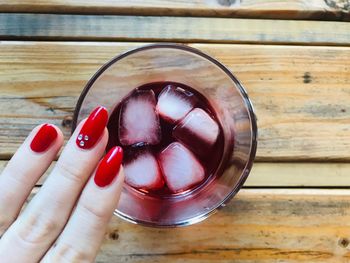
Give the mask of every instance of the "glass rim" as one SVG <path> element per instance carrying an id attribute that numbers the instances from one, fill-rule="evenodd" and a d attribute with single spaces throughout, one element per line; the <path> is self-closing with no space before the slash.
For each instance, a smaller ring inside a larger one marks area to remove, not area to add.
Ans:
<path id="1" fill-rule="evenodd" d="M 154 44 L 148 44 L 128 50 L 114 57 L 99 68 L 89 80 L 85 86 L 79 97 L 75 107 L 72 123 L 71 133 L 73 133 L 77 125 L 78 117 L 81 107 L 86 96 L 92 86 L 95 82 L 111 65 L 128 56 L 142 51 L 160 48 L 168 48 L 176 49 L 195 54 L 205 59 L 219 67 L 234 83 L 238 89 L 245 103 L 244 104 L 247 108 L 251 126 L 251 135 L 252 133 L 250 152 L 248 161 L 245 166 L 237 184 L 225 198 L 209 211 L 195 217 L 178 222 L 174 224 L 158 224 L 133 218 L 121 212 L 116 209 L 114 214 L 127 221 L 132 223 L 150 227 L 157 227 L 161 228 L 168 227 L 173 227 L 188 226 L 203 221 L 222 207 L 224 207 L 237 193 L 242 187 L 250 172 L 256 155 L 257 145 L 257 139 L 258 133 L 256 117 L 253 105 L 245 89 L 241 83 L 231 71 L 223 64 L 211 56 L 198 49 L 183 44 L 167 43 L 156 43 Z"/>

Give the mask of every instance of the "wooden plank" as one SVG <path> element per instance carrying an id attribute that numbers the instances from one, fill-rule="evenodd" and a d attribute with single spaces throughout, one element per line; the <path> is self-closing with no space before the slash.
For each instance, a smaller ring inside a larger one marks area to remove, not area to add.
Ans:
<path id="1" fill-rule="evenodd" d="M 200 49 L 218 59 L 236 74 L 246 88 L 254 104 L 258 120 L 259 136 L 257 161 L 350 161 L 350 125 L 348 121 L 350 117 L 350 48 L 342 47 L 316 47 L 282 46 L 193 44 L 192 46 Z M 86 82 L 100 66 L 114 56 L 128 49 L 142 45 L 129 43 L 101 43 L 19 42 L 0 42 L 0 159 L 8 159 L 31 129 L 36 125 L 43 122 L 51 122 L 62 128 L 67 137 L 70 132 L 70 121 L 76 101 Z"/>
<path id="2" fill-rule="evenodd" d="M 314 262 L 345 263 L 350 261 L 350 190 L 276 189 L 244 189 L 225 207 L 205 221 L 194 226 L 172 229 L 154 229 L 131 224 L 114 217 L 108 228 L 97 262 L 101 263 L 120 262 L 202 262 L 264 262 Z"/>
<path id="3" fill-rule="evenodd" d="M 310 45 L 350 45 L 350 24 L 345 22 L 294 21 L 290 20 L 257 20 L 217 18 L 171 17 L 137 16 L 112 16 L 78 15 L 32 14 L 0 14 L 0 39 L 78 40 L 135 41 L 153 41 L 162 42 L 166 41 L 181 42 L 249 43 L 297 44 Z"/>
<path id="4" fill-rule="evenodd" d="M 251 172 L 244 186 L 253 187 L 329 187 L 350 187 L 350 163 L 267 163 L 261 162 L 263 163 L 255 163 Z"/>
<path id="5" fill-rule="evenodd" d="M 193 0 L 189 1 L 179 0 L 133 0 L 129 1 L 117 0 L 112 1 L 108 0 L 91 1 L 75 0 L 38 0 L 34 1 L 28 0 L 0 0 L 0 12 L 29 12 L 62 13 L 118 14 L 141 15 L 206 16 L 265 18 L 294 19 L 321 19 L 344 20 L 349 19 L 349 2 L 342 0 L 259 0 Z"/>
<path id="6" fill-rule="evenodd" d="M 244 187 L 281 187 L 308 187 L 317 188 L 321 187 L 332 188 L 343 188 L 350 187 L 350 163 L 274 163 L 256 162 L 253 166 L 253 168 L 247 180 L 244 185 Z M 37 183 L 38 186 L 42 185 L 44 181 L 49 174 L 55 164 L 54 161 L 45 175 Z M 0 161 L 0 175 L 3 170 L 7 162 L 8 161 Z"/>
<path id="7" fill-rule="evenodd" d="M 122 222 L 115 218 L 110 225 L 97 262 L 152 262 L 249 262 L 297 262 L 301 261 L 310 262 L 348 262 L 350 258 L 349 247 L 350 191 L 339 192 L 330 190 L 309 192 L 294 190 L 277 191 L 273 190 L 243 190 L 229 205 L 203 223 L 191 227 L 178 229 L 151 229 Z"/>

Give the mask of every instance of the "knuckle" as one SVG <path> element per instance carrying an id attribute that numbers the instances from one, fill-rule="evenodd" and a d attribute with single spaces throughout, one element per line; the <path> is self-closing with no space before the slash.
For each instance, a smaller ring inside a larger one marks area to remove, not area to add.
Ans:
<path id="1" fill-rule="evenodd" d="M 96 205 L 92 205 L 88 203 L 84 202 L 82 202 L 78 204 L 78 208 L 82 211 L 83 216 L 87 217 L 94 221 L 95 222 L 104 224 L 109 218 L 111 216 L 109 212 L 105 209 L 103 205 L 101 206 Z"/>
<path id="2" fill-rule="evenodd" d="M 18 235 L 19 239 L 25 243 L 34 245 L 37 244 L 48 242 L 54 238 L 60 231 L 62 227 L 62 223 L 56 219 L 43 214 L 34 216 L 36 215 L 31 216 L 27 219 L 26 224 L 22 224 L 18 231 Z"/>
<path id="3" fill-rule="evenodd" d="M 87 249 L 83 251 L 81 249 L 77 249 L 75 246 L 68 244 L 60 244 L 54 248 L 51 255 L 50 256 L 50 262 L 54 263 L 55 262 L 61 262 L 59 263 L 66 262 L 83 263 L 92 262 L 94 256 L 92 252 L 93 251 L 95 251 L 91 249 Z"/>
<path id="4" fill-rule="evenodd" d="M 68 162 L 59 162 L 56 164 L 56 168 L 60 174 L 61 174 L 68 179 L 77 183 L 83 183 L 83 180 L 81 170 L 76 168 L 76 166 Z"/>

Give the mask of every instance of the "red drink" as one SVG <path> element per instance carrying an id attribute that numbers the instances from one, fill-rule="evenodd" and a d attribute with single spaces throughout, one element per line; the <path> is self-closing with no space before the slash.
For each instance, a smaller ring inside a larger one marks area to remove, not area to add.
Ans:
<path id="1" fill-rule="evenodd" d="M 222 128 L 218 120 L 214 109 L 206 98 L 196 90 L 183 84 L 172 82 L 157 82 L 143 85 L 134 90 L 117 105 L 110 117 L 108 128 L 110 133 L 107 150 L 116 145 L 122 145 L 125 152 L 124 169 L 127 183 L 138 190 L 151 195 L 162 197 L 182 194 L 201 187 L 208 181 L 217 169 L 223 154 L 224 142 Z"/>

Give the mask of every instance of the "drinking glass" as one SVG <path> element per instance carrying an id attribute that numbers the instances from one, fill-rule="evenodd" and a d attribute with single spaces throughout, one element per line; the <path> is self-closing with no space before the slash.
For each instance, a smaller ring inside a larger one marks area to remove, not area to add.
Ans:
<path id="1" fill-rule="evenodd" d="M 162 227 L 169 227 L 190 225 L 202 221 L 227 203 L 239 190 L 247 178 L 252 166 L 256 151 L 257 143 L 257 126 L 252 104 L 244 88 L 234 75 L 220 62 L 199 50 L 188 46 L 175 44 L 153 44 L 134 49 L 117 56 L 102 66 L 88 82 L 77 103 L 74 115 L 73 126 L 73 131 L 78 122 L 87 117 L 91 110 L 99 105 L 105 106 L 111 113 L 118 104 L 134 89 L 145 84 L 155 82 L 178 82 L 194 88 L 206 97 L 216 112 L 217 117 L 223 131 L 224 144 L 222 157 L 216 169 L 205 183 L 191 191 L 187 191 L 183 194 L 159 197 L 146 194 L 124 184 L 119 204 L 115 212 L 116 215 L 130 222 L 149 226 Z M 117 130 L 108 129 L 111 137 Z"/>

